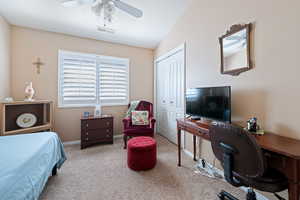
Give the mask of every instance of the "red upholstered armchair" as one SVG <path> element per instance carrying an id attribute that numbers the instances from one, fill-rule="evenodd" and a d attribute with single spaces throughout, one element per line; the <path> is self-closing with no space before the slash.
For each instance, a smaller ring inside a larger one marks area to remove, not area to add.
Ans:
<path id="1" fill-rule="evenodd" d="M 153 104 L 149 102 L 145 101 L 140 101 L 136 108 L 137 111 L 148 111 L 149 113 L 149 125 L 132 125 L 131 117 L 125 118 L 123 120 L 123 131 L 124 137 L 123 135 L 124 143 L 124 149 L 128 148 L 127 147 L 127 141 L 128 137 L 145 136 L 155 137 L 154 136 L 154 129 L 156 121 L 153 117 Z M 128 106 L 129 109 L 130 105 L 130 103 Z"/>

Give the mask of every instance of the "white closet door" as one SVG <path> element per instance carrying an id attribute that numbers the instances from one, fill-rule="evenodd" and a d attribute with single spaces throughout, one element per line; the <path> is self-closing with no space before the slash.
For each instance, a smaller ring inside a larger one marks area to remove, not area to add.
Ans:
<path id="1" fill-rule="evenodd" d="M 169 60 L 169 102 L 167 110 L 168 114 L 168 139 L 173 142 L 177 144 L 177 126 L 176 119 L 179 118 L 183 118 L 184 116 L 184 61 L 184 53 L 185 52 L 181 51 L 172 56 Z"/>
<path id="2" fill-rule="evenodd" d="M 168 138 L 172 142 L 177 144 L 177 126 L 176 119 L 184 117 L 184 78 L 185 74 L 184 67 L 184 51 L 180 50 L 157 63 L 157 85 L 156 94 L 157 110 L 156 108 L 157 118 L 158 132 L 162 135 Z"/>
<path id="3" fill-rule="evenodd" d="M 168 66 L 166 60 L 162 60 L 164 61 L 159 62 L 157 66 L 157 96 L 156 94 L 157 99 L 156 104 L 157 102 L 157 111 L 158 109 L 157 116 L 157 131 L 164 136 L 167 137 L 168 131 L 168 123 L 163 123 L 167 121 L 168 121 L 168 114 L 167 110 L 168 98 L 168 76 L 166 76 L 168 73 Z"/>

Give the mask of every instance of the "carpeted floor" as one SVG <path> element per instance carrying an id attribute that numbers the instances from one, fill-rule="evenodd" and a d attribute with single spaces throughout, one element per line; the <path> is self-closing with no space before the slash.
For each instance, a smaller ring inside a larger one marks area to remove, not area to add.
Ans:
<path id="1" fill-rule="evenodd" d="M 68 146 L 65 148 L 68 159 L 59 171 L 57 176 L 50 178 L 41 196 L 41 200 L 217 200 L 216 194 L 222 189 L 230 192 L 240 199 L 245 199 L 245 193 L 239 189 L 232 187 L 228 184 L 222 181 L 212 179 L 195 173 L 194 170 L 195 162 L 189 157 L 183 154 L 183 167 L 177 167 L 177 151 L 176 146 L 170 143 L 164 138 L 157 136 L 158 146 L 158 162 L 156 166 L 153 170 L 142 172 L 135 172 L 127 168 L 126 157 L 126 152 L 122 147 L 123 144 L 121 139 L 116 140 L 114 145 L 102 145 L 80 150 L 79 145 Z"/>

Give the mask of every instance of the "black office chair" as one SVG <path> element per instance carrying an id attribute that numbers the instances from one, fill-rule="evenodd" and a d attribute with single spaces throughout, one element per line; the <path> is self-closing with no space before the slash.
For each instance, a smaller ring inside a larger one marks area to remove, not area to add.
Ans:
<path id="1" fill-rule="evenodd" d="M 243 186 L 249 187 L 246 199 L 249 200 L 256 200 L 256 195 L 252 188 L 254 188 L 263 191 L 274 193 L 279 200 L 285 200 L 275 193 L 288 189 L 288 179 L 281 173 L 274 169 L 268 168 L 262 150 L 256 141 L 253 135 L 241 128 L 230 124 L 219 124 L 213 124 L 210 128 L 211 145 L 214 153 L 218 160 L 221 162 L 224 169 L 224 175 L 227 182 L 236 187 Z M 220 200 L 238 200 L 233 196 L 225 191 L 221 191 L 218 196 Z"/>

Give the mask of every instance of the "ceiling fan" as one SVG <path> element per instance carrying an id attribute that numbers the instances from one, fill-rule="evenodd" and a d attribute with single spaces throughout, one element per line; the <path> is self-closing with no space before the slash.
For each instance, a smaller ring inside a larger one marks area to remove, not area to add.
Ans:
<path id="1" fill-rule="evenodd" d="M 90 5 L 92 6 L 92 10 L 96 15 L 100 15 L 102 11 L 104 12 L 108 12 L 112 13 L 116 10 L 114 9 L 117 8 L 137 18 L 139 18 L 143 16 L 143 12 L 139 9 L 132 6 L 119 0 L 62 0 L 62 5 L 66 7 L 75 7 L 83 5 Z"/>

